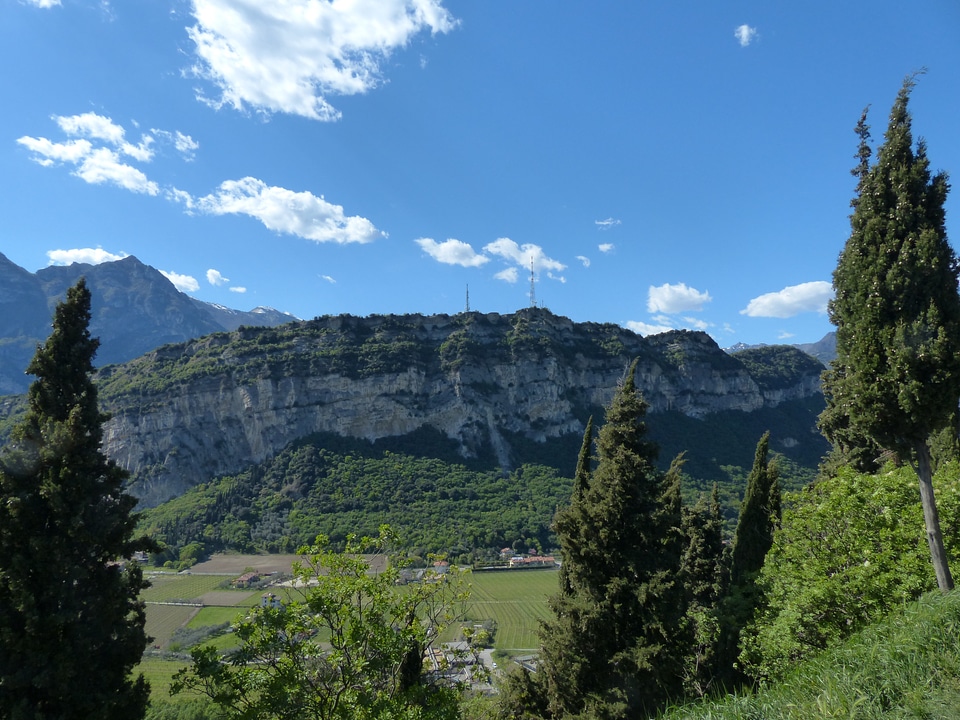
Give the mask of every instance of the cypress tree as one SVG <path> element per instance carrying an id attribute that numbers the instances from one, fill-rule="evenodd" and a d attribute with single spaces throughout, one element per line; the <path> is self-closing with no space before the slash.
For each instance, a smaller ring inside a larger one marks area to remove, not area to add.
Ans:
<path id="1" fill-rule="evenodd" d="M 678 662 L 673 658 L 676 608 L 670 608 L 672 581 L 679 563 L 671 561 L 671 545 L 663 530 L 674 513 L 674 502 L 656 465 L 657 446 L 647 439 L 644 418 L 647 407 L 634 383 L 635 362 L 610 404 L 596 440 L 596 464 L 579 498 L 576 490 L 570 506 L 560 511 L 554 524 L 563 552 L 565 582 L 550 602 L 552 617 L 542 624 L 540 664 L 550 717 L 597 714 L 607 717 L 633 717 L 643 710 L 652 710 L 661 705 L 678 682 Z"/>
<path id="2" fill-rule="evenodd" d="M 693 508 L 683 507 L 682 533 L 684 545 L 680 566 L 679 585 L 683 589 L 682 605 L 681 637 L 684 644 L 683 690 L 687 696 L 701 697 L 710 691 L 717 677 L 718 647 L 720 633 L 719 604 L 726 591 L 726 557 L 723 540 L 723 520 L 717 484 L 714 484 L 709 499 L 702 494 Z"/>
<path id="3" fill-rule="evenodd" d="M 740 649 L 740 632 L 751 621 L 761 599 L 756 581 L 768 552 L 772 546 L 774 532 L 781 519 L 781 494 L 776 462 L 768 462 L 769 436 L 767 431 L 757 444 L 753 466 L 749 475 L 732 546 L 729 590 L 721 611 L 721 631 L 719 645 L 718 672 L 724 683 L 731 686 L 744 682 L 747 678 L 735 668 Z"/>
<path id="4" fill-rule="evenodd" d="M 133 539 L 135 499 L 123 492 L 124 472 L 101 452 L 102 426 L 107 417 L 98 408 L 96 388 L 91 379 L 98 340 L 89 337 L 90 293 L 81 279 L 57 308 L 51 336 L 38 350 L 27 371 L 38 378 L 29 388 L 27 416 L 13 431 L 11 446 L 3 454 L 0 475 L 0 718 L 140 718 L 145 713 L 149 690 L 143 676 L 130 677 L 146 646 L 144 607 L 138 596 L 147 584 L 137 563 L 120 563 L 138 550 L 153 547 L 146 541 Z"/>
<path id="5" fill-rule="evenodd" d="M 870 165 L 869 131 L 865 112 L 857 126 L 859 163 L 852 173 L 858 178 L 849 236 L 833 275 L 835 296 L 829 305 L 830 320 L 837 326 L 837 356 L 822 380 L 827 406 L 820 419 L 821 430 L 841 453 L 877 456 L 883 449 L 916 463 L 928 543 L 939 587 L 946 592 L 954 587 L 947 562 L 932 483 L 930 438 L 951 423 L 960 399 L 960 296 L 958 292 L 958 262 L 946 236 L 944 205 L 948 190 L 946 173 L 931 175 L 924 141 L 914 144 L 908 102 L 915 80 L 906 78 L 891 111 L 889 123 L 875 163 Z"/>
<path id="6" fill-rule="evenodd" d="M 781 496 L 778 474 L 775 463 L 767 461 L 769 450 L 769 432 L 765 432 L 759 441 L 755 451 L 755 458 L 747 483 L 732 546 L 731 583 L 735 586 L 742 586 L 750 582 L 759 572 L 773 542 L 773 533 L 779 523 L 781 515 Z"/>

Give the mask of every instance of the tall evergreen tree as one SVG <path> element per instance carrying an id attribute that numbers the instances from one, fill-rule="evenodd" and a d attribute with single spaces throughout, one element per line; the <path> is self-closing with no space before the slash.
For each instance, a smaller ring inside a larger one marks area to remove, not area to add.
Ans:
<path id="1" fill-rule="evenodd" d="M 678 684 L 680 663 L 672 656 L 676 612 L 670 592 L 677 567 L 663 529 L 675 510 L 671 494 L 665 495 L 664 475 L 655 468 L 657 446 L 646 438 L 645 414 L 647 406 L 635 385 L 633 365 L 612 401 L 596 441 L 596 464 L 579 498 L 576 490 L 570 506 L 559 512 L 554 526 L 563 552 L 565 582 L 550 603 L 553 617 L 542 624 L 540 665 L 551 718 L 575 715 L 610 717 L 635 717 L 640 710 L 657 708 Z"/>
<path id="2" fill-rule="evenodd" d="M 833 275 L 835 295 L 829 306 L 830 319 L 837 326 L 837 357 L 822 378 L 827 407 L 821 416 L 821 429 L 835 447 L 848 452 L 890 450 L 916 463 L 927 538 L 939 587 L 946 592 L 954 587 L 947 561 L 932 484 L 929 438 L 952 422 L 960 397 L 960 296 L 958 292 L 958 262 L 946 236 L 944 203 L 949 189 L 945 172 L 931 176 L 924 141 L 914 144 L 908 102 L 915 80 L 906 78 L 891 111 L 888 128 L 874 164 L 870 164 L 869 132 L 865 112 L 857 126 L 859 163 L 852 173 L 858 177 L 857 194 L 852 203 L 851 232 Z"/>
<path id="3" fill-rule="evenodd" d="M 24 421 L 13 431 L 11 446 L 3 453 L 0 465 L 0 717 L 13 719 L 54 718 L 139 718 L 145 713 L 149 690 L 143 676 L 130 677 L 146 646 L 144 607 L 138 596 L 146 584 L 137 563 L 119 563 L 152 543 L 134 539 L 135 517 L 131 514 L 136 500 L 123 492 L 124 472 L 101 453 L 102 425 L 107 417 L 98 408 L 96 388 L 91 379 L 98 340 L 89 337 L 90 293 L 81 279 L 56 310 L 52 333 L 26 371 L 37 376 L 28 393 L 29 409 Z"/>
<path id="4" fill-rule="evenodd" d="M 723 539 L 723 520 L 717 483 L 714 483 L 709 499 L 702 494 L 695 506 L 683 508 L 682 533 L 684 543 L 678 583 L 683 593 L 681 604 L 684 613 L 681 623 L 681 638 L 685 646 L 683 676 L 684 694 L 691 697 L 701 697 L 712 690 L 718 675 L 718 645 L 720 637 L 720 601 L 725 595 L 727 583 L 727 556 Z"/>
<path id="5" fill-rule="evenodd" d="M 768 461 L 769 443 L 769 431 L 761 437 L 757 445 L 753 466 L 749 474 L 732 546 L 729 591 L 723 602 L 718 664 L 720 677 L 727 686 L 734 686 L 747 680 L 735 667 L 740 650 L 740 633 L 752 619 L 761 599 L 756 581 L 768 552 L 772 546 L 774 532 L 781 519 L 781 491 L 775 462 Z"/>
<path id="6" fill-rule="evenodd" d="M 757 443 L 753 465 L 749 475 L 732 545 L 731 582 L 734 586 L 743 585 L 754 579 L 761 569 L 773 542 L 773 534 L 781 518 L 781 493 L 778 473 L 775 462 L 768 461 L 770 433 L 766 432 Z"/>

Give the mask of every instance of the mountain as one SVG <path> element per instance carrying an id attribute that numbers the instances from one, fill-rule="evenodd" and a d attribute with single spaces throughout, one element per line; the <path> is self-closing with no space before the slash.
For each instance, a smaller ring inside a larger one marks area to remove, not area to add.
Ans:
<path id="1" fill-rule="evenodd" d="M 821 340 L 811 343 L 796 344 L 792 346 L 814 357 L 821 362 L 824 366 L 828 366 L 836 357 L 836 335 L 835 331 L 831 331 L 824 336 Z M 765 344 L 750 345 L 745 343 L 738 343 L 733 346 L 724 349 L 729 353 L 736 353 L 745 350 L 769 347 Z"/>
<path id="2" fill-rule="evenodd" d="M 55 305 L 80 277 L 85 277 L 92 294 L 91 333 L 102 341 L 97 356 L 98 365 L 126 362 L 164 344 L 180 342 L 219 331 L 234 330 L 243 325 L 272 326 L 295 320 L 293 316 L 266 307 L 243 312 L 199 301 L 177 290 L 172 283 L 157 270 L 132 257 L 97 265 L 81 264 L 47 267 L 32 274 L 0 255 L 0 395 L 25 392 L 31 379 L 23 373 L 39 344 L 48 336 Z"/>
<path id="3" fill-rule="evenodd" d="M 391 441 L 394 449 L 420 456 L 431 455 L 423 440 L 446 445 L 461 460 L 508 473 L 526 462 L 540 462 L 570 473 L 587 417 L 598 418 L 633 359 L 638 359 L 636 380 L 650 406 L 651 427 L 667 431 L 662 443 L 666 451 L 690 450 L 689 466 L 704 480 L 725 472 L 722 465 L 749 465 L 756 441 L 766 428 L 773 432 L 772 446 L 810 475 L 826 447 L 814 424 L 823 402 L 819 389 L 820 362 L 792 347 L 778 346 L 728 355 L 704 332 L 676 331 L 645 338 L 614 324 L 578 323 L 532 307 L 512 314 L 328 316 L 271 328 L 245 327 L 155 349 L 128 363 L 103 368 L 99 374 L 101 398 L 112 417 L 105 429 L 105 452 L 132 473 L 131 489 L 144 506 L 156 505 L 200 483 L 267 461 L 293 442 L 318 433 L 372 444 Z"/>
<path id="4" fill-rule="evenodd" d="M 827 367 L 836 357 L 836 332 L 830 332 L 824 336 L 821 340 L 815 343 L 801 344 L 795 346 L 801 350 L 818 359 Z"/>

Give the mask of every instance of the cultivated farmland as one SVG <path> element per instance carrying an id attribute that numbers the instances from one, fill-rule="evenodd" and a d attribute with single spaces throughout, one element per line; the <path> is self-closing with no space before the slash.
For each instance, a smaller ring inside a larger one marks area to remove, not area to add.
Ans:
<path id="1" fill-rule="evenodd" d="M 557 591 L 558 572 L 552 569 L 472 573 L 470 578 L 471 590 L 467 612 L 469 620 L 476 622 L 491 619 L 497 622 L 498 628 L 495 639 L 495 648 L 512 653 L 525 653 L 535 651 L 539 644 L 537 636 L 538 621 L 548 615 L 547 598 Z"/>

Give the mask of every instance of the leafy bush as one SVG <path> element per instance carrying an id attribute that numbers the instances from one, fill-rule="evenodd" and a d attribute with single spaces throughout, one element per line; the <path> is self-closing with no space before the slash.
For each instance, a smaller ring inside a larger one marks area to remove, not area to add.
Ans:
<path id="1" fill-rule="evenodd" d="M 936 586 L 925 535 L 916 474 L 908 468 L 888 468 L 876 475 L 863 475 L 844 467 L 836 477 L 827 479 L 786 498 L 783 520 L 758 581 L 766 592 L 767 606 L 746 636 L 743 658 L 755 676 L 779 677 L 797 661 L 821 651 Z M 940 469 L 936 483 L 945 527 L 953 528 L 960 513 L 960 485 L 956 463 Z M 956 560 L 956 544 L 948 549 Z"/>

